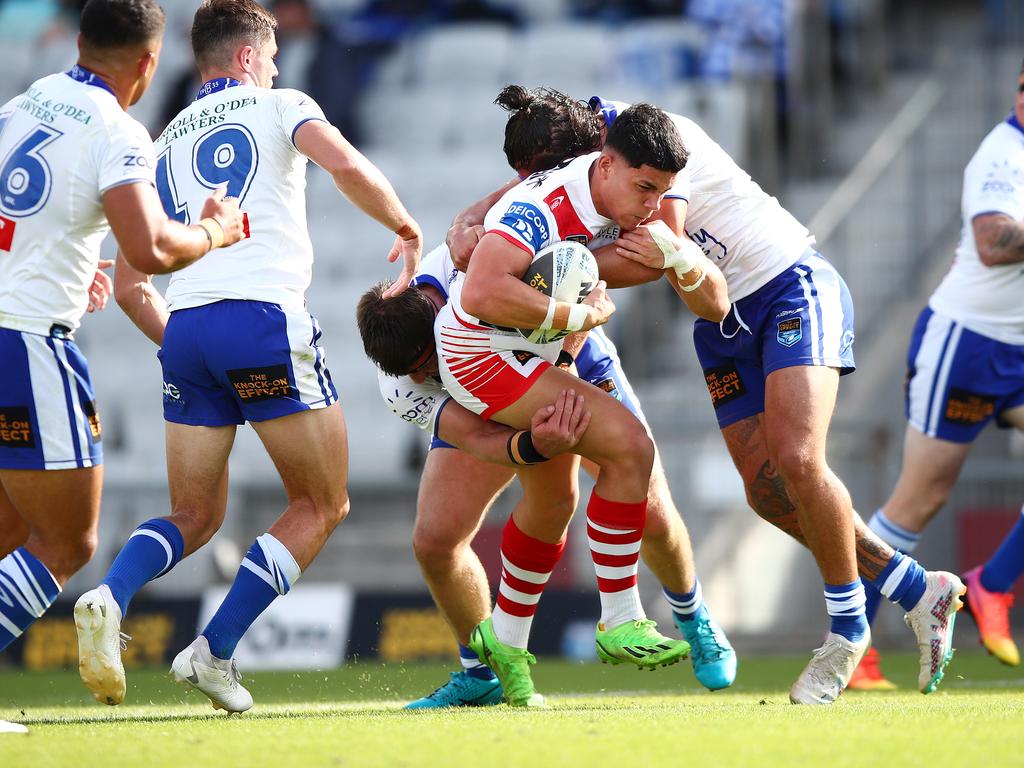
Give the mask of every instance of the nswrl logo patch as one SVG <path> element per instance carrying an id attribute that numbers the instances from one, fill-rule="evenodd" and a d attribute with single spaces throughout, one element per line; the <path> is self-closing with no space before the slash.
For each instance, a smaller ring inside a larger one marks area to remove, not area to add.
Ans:
<path id="1" fill-rule="evenodd" d="M 779 322 L 777 326 L 777 339 L 779 343 L 787 347 L 791 347 L 797 343 L 802 339 L 802 322 L 800 317 L 791 317 Z"/>

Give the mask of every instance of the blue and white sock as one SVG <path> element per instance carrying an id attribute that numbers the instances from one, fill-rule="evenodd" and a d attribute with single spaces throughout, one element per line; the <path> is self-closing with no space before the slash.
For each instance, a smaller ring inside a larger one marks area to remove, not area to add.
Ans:
<path id="1" fill-rule="evenodd" d="M 1016 581 L 1024 570 L 1024 509 L 1022 509 L 1022 515 L 1008 535 L 1004 539 L 999 548 L 983 566 L 980 579 L 982 587 L 986 590 L 992 592 L 1009 592 Z"/>
<path id="2" fill-rule="evenodd" d="M 694 588 L 688 593 L 676 593 L 663 586 L 663 591 L 677 621 L 689 621 L 693 619 L 703 606 L 703 600 L 702 591 L 699 579 L 695 579 Z"/>
<path id="3" fill-rule="evenodd" d="M 894 548 L 905 553 L 911 553 L 916 547 L 920 538 L 920 534 L 909 530 L 897 524 L 888 518 L 880 507 L 874 514 L 868 524 L 869 528 L 884 541 Z"/>
<path id="4" fill-rule="evenodd" d="M 904 610 L 909 611 L 915 607 L 923 595 L 927 587 L 926 574 L 925 570 L 910 556 L 897 551 L 878 577 L 873 583 L 876 589 L 891 601 L 899 604 Z"/>
<path id="5" fill-rule="evenodd" d="M 132 598 L 146 583 L 167 573 L 182 559 L 184 543 L 180 530 L 167 519 L 158 518 L 144 522 L 135 529 L 115 559 L 102 583 L 107 585 L 119 607 L 123 619 Z"/>
<path id="6" fill-rule="evenodd" d="M 869 528 L 880 538 L 898 551 L 908 553 L 913 551 L 919 540 L 920 534 L 912 532 L 893 522 L 885 515 L 883 509 L 878 509 L 867 524 Z M 882 595 L 878 588 L 869 580 L 862 580 L 864 585 L 866 601 L 865 611 L 869 624 L 873 623 L 876 614 L 881 601 Z"/>
<path id="7" fill-rule="evenodd" d="M 868 630 L 868 624 L 864 612 L 865 598 L 862 582 L 858 579 L 850 583 L 838 585 L 825 584 L 824 592 L 828 614 L 831 618 L 831 632 L 842 636 L 853 642 L 861 640 Z"/>
<path id="8" fill-rule="evenodd" d="M 286 594 L 300 577 L 301 571 L 294 558 L 285 546 L 271 534 L 266 533 L 257 538 L 244 557 L 235 579 L 226 597 L 201 634 L 207 638 L 212 655 L 220 659 L 230 659 L 241 637 L 277 596 Z"/>
<path id="9" fill-rule="evenodd" d="M 460 659 L 463 670 L 470 676 L 484 680 L 491 680 L 495 678 L 493 671 L 486 665 L 481 662 L 475 652 L 466 646 L 459 644 L 459 651 Z"/>
<path id="10" fill-rule="evenodd" d="M 61 588 L 46 566 L 22 546 L 0 561 L 0 652 L 7 647 L 50 607 L 61 592 Z"/>

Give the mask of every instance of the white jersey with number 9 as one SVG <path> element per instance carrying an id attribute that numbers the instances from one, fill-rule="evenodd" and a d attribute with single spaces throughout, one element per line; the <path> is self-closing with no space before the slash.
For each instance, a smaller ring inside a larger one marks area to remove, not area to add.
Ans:
<path id="1" fill-rule="evenodd" d="M 311 278 L 313 252 L 306 225 L 305 194 L 306 158 L 294 145 L 295 132 L 305 121 L 326 119 L 321 109 L 311 98 L 296 90 L 259 88 L 220 78 L 204 85 L 197 100 L 177 115 L 155 142 L 157 188 L 166 213 L 189 225 L 199 222 L 204 202 L 215 188 L 227 184 L 227 195 L 236 198 L 247 217 L 248 237 L 235 245 L 214 253 L 173 274 L 166 294 L 171 311 L 232 299 L 268 302 L 301 311 L 304 306 L 304 294 Z"/>

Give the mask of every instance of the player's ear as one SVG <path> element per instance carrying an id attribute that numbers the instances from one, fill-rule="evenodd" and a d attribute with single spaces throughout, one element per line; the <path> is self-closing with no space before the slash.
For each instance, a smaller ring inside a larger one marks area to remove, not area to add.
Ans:
<path id="1" fill-rule="evenodd" d="M 139 78 L 148 82 L 151 78 L 156 68 L 158 60 L 157 52 L 152 51 L 145 51 L 139 58 L 137 62 L 137 73 Z"/>
<path id="2" fill-rule="evenodd" d="M 251 74 L 253 70 L 253 61 L 255 57 L 255 49 L 249 45 L 243 45 L 240 49 L 237 55 L 241 70 L 247 74 Z"/>

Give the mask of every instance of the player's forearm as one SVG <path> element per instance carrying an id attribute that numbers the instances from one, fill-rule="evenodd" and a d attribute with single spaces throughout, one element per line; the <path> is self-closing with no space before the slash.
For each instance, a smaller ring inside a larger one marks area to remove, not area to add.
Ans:
<path id="1" fill-rule="evenodd" d="M 974 232 L 979 258 L 984 265 L 990 267 L 1024 262 L 1024 225 L 1004 215 L 980 217 L 974 221 Z"/>
<path id="2" fill-rule="evenodd" d="M 146 275 L 139 273 L 135 275 L 128 274 L 123 259 L 119 259 L 117 272 L 115 276 L 115 299 L 122 310 L 141 331 L 158 346 L 162 346 L 163 335 L 169 316 L 166 302 Z"/>
<path id="3" fill-rule="evenodd" d="M 507 448 L 509 438 L 516 432 L 512 428 L 490 421 L 486 421 L 453 401 L 441 412 L 437 426 L 437 435 L 440 439 L 481 460 L 505 466 L 516 467 L 516 463 L 512 461 Z"/>
<path id="4" fill-rule="evenodd" d="M 420 227 L 401 202 L 391 184 L 381 171 L 362 155 L 353 156 L 351 163 L 335 169 L 332 174 L 337 187 L 346 197 L 362 211 L 392 231 L 406 239 L 420 236 Z"/>
<path id="5" fill-rule="evenodd" d="M 491 324 L 505 327 L 529 329 L 540 327 L 548 313 L 549 303 L 548 298 L 512 275 L 502 274 L 486 280 L 471 276 L 466 280 L 461 297 L 462 306 L 466 311 L 479 319 Z"/>
<path id="6" fill-rule="evenodd" d="M 219 245 L 204 227 L 199 225 L 187 226 L 172 220 L 164 220 L 159 223 L 150 243 L 139 248 L 137 243 L 121 244 L 126 257 L 133 266 L 148 274 L 165 274 L 179 270 L 193 263 Z"/>
<path id="7" fill-rule="evenodd" d="M 714 322 L 721 322 L 727 315 L 731 307 L 726 280 L 720 269 L 713 263 L 708 260 L 699 266 L 704 270 L 704 279 L 694 290 L 685 291 L 677 275 L 671 270 L 666 270 L 665 275 L 676 292 L 689 309 L 700 318 Z"/>
<path id="8" fill-rule="evenodd" d="M 605 280 L 609 288 L 620 288 L 633 286 L 656 281 L 662 277 L 664 270 L 650 268 L 629 259 L 624 258 L 616 254 L 614 243 L 597 249 L 593 253 L 598 265 L 599 274 L 601 279 Z"/>

